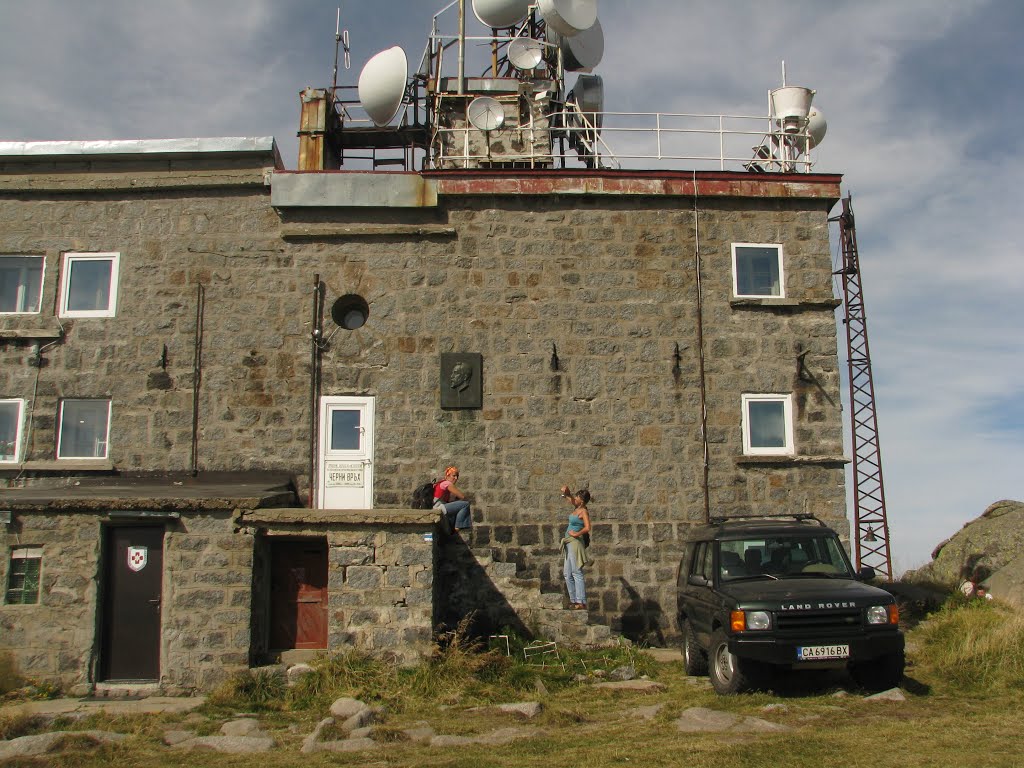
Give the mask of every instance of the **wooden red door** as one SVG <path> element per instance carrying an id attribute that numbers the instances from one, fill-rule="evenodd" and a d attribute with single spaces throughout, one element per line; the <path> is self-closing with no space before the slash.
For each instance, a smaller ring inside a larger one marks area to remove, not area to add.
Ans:
<path id="1" fill-rule="evenodd" d="M 297 649 L 325 649 L 327 645 L 327 542 L 320 539 L 275 541 L 271 545 L 271 627 L 270 648 L 274 650 Z"/>

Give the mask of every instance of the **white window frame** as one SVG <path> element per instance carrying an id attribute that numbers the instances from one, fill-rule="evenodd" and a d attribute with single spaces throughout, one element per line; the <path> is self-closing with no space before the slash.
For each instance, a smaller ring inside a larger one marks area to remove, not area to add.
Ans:
<path id="1" fill-rule="evenodd" d="M 739 298 L 786 298 L 785 288 L 784 254 L 782 245 L 773 243 L 733 243 L 731 248 L 732 256 L 733 296 Z M 744 248 L 766 248 L 775 249 L 777 253 L 777 262 L 779 277 L 779 293 L 758 294 L 746 293 L 739 293 L 739 287 L 738 250 Z"/>
<path id="2" fill-rule="evenodd" d="M 18 406 L 16 421 L 15 441 L 13 455 L 13 459 L 4 459 L 2 454 L 0 454 L 0 465 L 18 463 L 21 456 L 24 422 L 25 402 L 23 399 L 10 398 L 0 399 L 0 405 L 7 403 L 14 403 Z"/>
<path id="3" fill-rule="evenodd" d="M 742 418 L 743 451 L 745 455 L 776 456 L 790 456 L 795 454 L 793 415 L 793 394 L 742 394 Z M 750 404 L 756 402 L 782 402 L 785 434 L 784 439 L 785 445 L 778 447 L 752 446 L 751 441 L 751 433 Z"/>
<path id="4" fill-rule="evenodd" d="M 64 254 L 61 282 L 60 318 L 105 318 L 114 317 L 116 313 L 120 254 L 116 252 L 68 252 Z M 71 278 L 74 264 L 87 261 L 109 261 L 111 265 L 108 304 L 106 308 L 93 310 L 72 310 L 68 308 Z"/>
<path id="5" fill-rule="evenodd" d="M 61 400 L 58 416 L 58 426 L 56 448 L 57 460 L 90 461 L 99 461 L 108 459 L 111 423 L 112 401 L 108 398 L 65 398 Z M 107 413 L 105 439 L 102 441 L 103 455 L 93 456 L 61 456 L 62 437 L 64 428 L 64 419 L 65 405 L 69 402 L 87 402 L 85 401 L 105 402 L 107 406 Z"/>
<path id="6" fill-rule="evenodd" d="M 0 257 L 11 258 L 38 259 L 41 263 L 39 287 L 38 307 L 34 310 L 0 310 L 0 315 L 33 315 L 41 313 L 42 301 L 45 283 L 46 263 L 46 259 L 42 254 L 0 253 Z M 19 301 L 23 306 L 25 299 L 24 295 L 21 295 Z"/>

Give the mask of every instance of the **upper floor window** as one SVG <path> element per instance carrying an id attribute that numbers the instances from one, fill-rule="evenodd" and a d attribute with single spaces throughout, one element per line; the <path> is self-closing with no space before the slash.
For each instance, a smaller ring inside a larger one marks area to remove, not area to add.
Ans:
<path id="1" fill-rule="evenodd" d="M 781 245 L 736 243 L 732 247 L 733 263 L 734 295 L 738 297 L 784 297 L 784 282 L 782 250 Z"/>
<path id="2" fill-rule="evenodd" d="M 37 604 L 39 600 L 40 583 L 42 556 L 42 548 L 18 546 L 11 550 L 6 593 L 6 603 L 11 605 L 20 604 Z"/>
<path id="3" fill-rule="evenodd" d="M 108 457 L 108 441 L 110 421 L 111 401 L 107 399 L 65 399 L 60 404 L 57 459 L 79 458 L 84 459 L 104 459 Z"/>
<path id="4" fill-rule="evenodd" d="M 0 313 L 38 313 L 40 308 L 43 280 L 44 260 L 43 256 L 17 255 L 0 255 Z"/>
<path id="5" fill-rule="evenodd" d="M 65 253 L 61 286 L 60 316 L 70 318 L 115 317 L 119 258 L 119 253 Z"/>
<path id="6" fill-rule="evenodd" d="M 18 462 L 21 450 L 21 437 L 24 401 L 19 399 L 0 400 L 0 463 Z"/>
<path id="7" fill-rule="evenodd" d="M 774 394 L 743 394 L 742 400 L 743 445 L 744 455 L 791 455 L 795 452 L 794 448 L 792 410 L 792 395 Z"/>

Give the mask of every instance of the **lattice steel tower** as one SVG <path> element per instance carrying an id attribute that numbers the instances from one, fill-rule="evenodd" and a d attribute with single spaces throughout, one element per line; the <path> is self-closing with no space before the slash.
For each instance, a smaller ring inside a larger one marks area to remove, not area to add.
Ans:
<path id="1" fill-rule="evenodd" d="M 868 565 L 892 580 L 889 528 L 887 521 L 871 362 L 852 201 L 849 196 L 842 200 L 842 213 L 835 219 L 839 224 L 843 264 L 838 273 L 842 276 L 846 325 L 852 434 L 854 521 L 856 533 L 855 552 L 857 568 Z"/>

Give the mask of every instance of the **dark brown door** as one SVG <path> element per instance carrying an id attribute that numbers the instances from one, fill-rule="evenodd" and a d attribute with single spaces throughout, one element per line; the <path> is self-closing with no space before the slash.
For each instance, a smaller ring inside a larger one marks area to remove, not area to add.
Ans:
<path id="1" fill-rule="evenodd" d="M 105 535 L 102 640 L 100 667 L 100 680 L 158 680 L 160 675 L 160 647 L 163 528 L 147 526 L 108 527 Z"/>
<path id="2" fill-rule="evenodd" d="M 275 650 L 292 649 L 325 649 L 327 644 L 327 546 L 324 540 L 292 541 L 273 541 L 271 556 L 271 626 L 270 648 Z"/>

